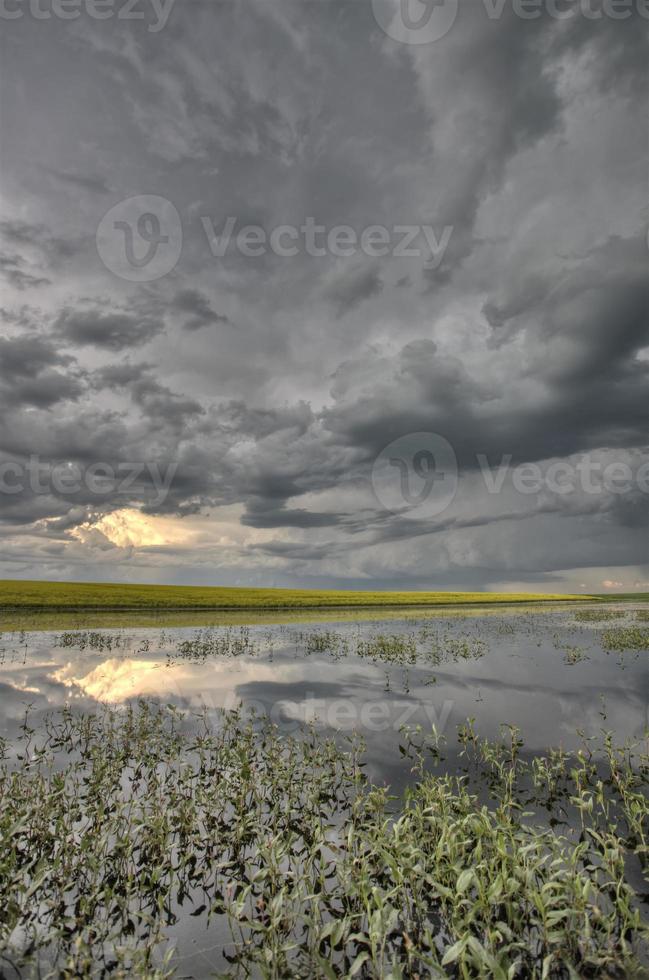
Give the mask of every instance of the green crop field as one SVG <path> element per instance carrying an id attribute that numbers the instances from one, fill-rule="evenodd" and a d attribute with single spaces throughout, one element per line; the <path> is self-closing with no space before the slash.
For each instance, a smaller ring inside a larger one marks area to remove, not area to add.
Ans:
<path id="1" fill-rule="evenodd" d="M 637 593 L 599 594 L 594 594 L 593 598 L 609 602 L 649 602 L 649 593 L 645 592 L 646 593 L 635 592 Z"/>
<path id="2" fill-rule="evenodd" d="M 54 609 L 85 610 L 119 610 L 284 609 L 336 607 L 365 607 L 511 603 L 583 600 L 592 597 L 580 595 L 456 592 L 421 592 L 337 591 L 176 586 L 0 580 L 0 608 L 28 610 Z"/>

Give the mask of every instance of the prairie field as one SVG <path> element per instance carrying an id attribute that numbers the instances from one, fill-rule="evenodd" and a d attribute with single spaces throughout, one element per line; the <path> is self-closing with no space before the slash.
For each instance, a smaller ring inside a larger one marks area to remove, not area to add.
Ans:
<path id="1" fill-rule="evenodd" d="M 296 590 L 267 588 L 261 589 L 247 588 L 148 585 L 0 580 L 0 608 L 31 610 L 46 609 L 67 610 L 165 610 L 294 609 L 298 608 L 410 606 L 581 601 L 593 597 L 581 595 L 468 592 L 425 592 Z"/>

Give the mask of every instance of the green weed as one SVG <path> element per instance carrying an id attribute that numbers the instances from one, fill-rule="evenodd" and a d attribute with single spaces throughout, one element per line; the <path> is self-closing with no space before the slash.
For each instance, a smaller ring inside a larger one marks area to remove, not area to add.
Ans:
<path id="1" fill-rule="evenodd" d="M 435 733 L 403 732 L 402 753 L 413 764 L 416 781 L 399 801 L 364 779 L 362 745 L 319 738 L 311 728 L 290 738 L 262 719 L 244 722 L 238 713 L 225 714 L 219 728 L 143 702 L 124 711 L 88 716 L 65 710 L 51 719 L 42 738 L 25 723 L 21 739 L 0 745 L 0 958 L 8 966 L 58 978 L 96 975 L 161 977 L 173 975 L 174 959 L 165 955 L 165 932 L 183 915 L 228 923 L 230 936 L 214 969 L 221 977 L 443 977 L 550 978 L 639 976 L 647 928 L 630 877 L 633 860 L 647 873 L 647 785 L 649 761 L 646 744 L 615 746 L 608 734 L 599 749 L 590 741 L 573 757 L 559 750 L 528 760 L 518 730 L 505 727 L 502 742 L 480 739 L 470 721 L 458 734 L 466 776 L 431 771 L 443 762 L 444 742 Z M 482 779 L 488 799 L 473 785 Z"/>

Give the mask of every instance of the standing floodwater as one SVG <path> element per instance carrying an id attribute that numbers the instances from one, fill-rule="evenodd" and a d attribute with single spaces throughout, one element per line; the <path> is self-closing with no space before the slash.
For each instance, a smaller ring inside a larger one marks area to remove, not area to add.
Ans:
<path id="1" fill-rule="evenodd" d="M 299 617 L 284 623 L 279 615 L 186 622 L 162 617 L 156 626 L 88 620 L 16 623 L 0 636 L 2 859 L 0 863 L 0 904 L 9 910 L 0 926 L 0 957 L 16 968 L 121 970 L 130 975 L 241 976 L 264 969 L 270 947 L 277 975 L 315 976 L 340 975 L 377 976 L 397 963 L 404 976 L 482 962 L 490 976 L 516 965 L 515 976 L 563 976 L 565 963 L 577 964 L 589 975 L 625 976 L 646 959 L 643 893 L 647 891 L 646 794 L 649 619 L 646 605 L 552 607 Z M 458 947 L 457 935 L 474 939 Z"/>
<path id="2" fill-rule="evenodd" d="M 32 726 L 44 714 L 66 703 L 91 712 L 98 704 L 123 705 L 132 699 L 149 698 L 184 709 L 231 709 L 240 704 L 249 712 L 265 713 L 284 730 L 295 730 L 301 722 L 314 722 L 323 730 L 358 731 L 365 736 L 373 767 L 389 767 L 395 756 L 401 726 L 418 724 L 448 735 L 470 716 L 484 736 L 496 737 L 503 722 L 522 728 L 528 748 L 541 751 L 551 745 L 575 746 L 578 729 L 591 733 L 607 727 L 621 739 L 642 732 L 647 721 L 649 682 L 646 607 L 627 606 L 598 608 L 507 609 L 365 617 L 282 623 L 257 622 L 183 627 L 163 623 L 155 629 L 128 625 L 109 629 L 88 624 L 85 628 L 3 633 L 0 638 L 1 735 L 12 735 L 28 709 Z"/>

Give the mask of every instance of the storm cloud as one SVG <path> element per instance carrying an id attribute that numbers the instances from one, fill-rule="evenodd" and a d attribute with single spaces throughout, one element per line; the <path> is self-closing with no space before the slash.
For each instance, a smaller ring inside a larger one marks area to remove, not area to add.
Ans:
<path id="1" fill-rule="evenodd" d="M 643 481 L 649 441 L 649 298 L 646 219 L 647 115 L 646 22 L 634 8 L 631 19 L 584 17 L 576 7 L 570 17 L 520 18 L 514 4 L 462 3 L 448 33 L 427 43 L 407 44 L 390 36 L 376 1 L 195 3 L 174 5 L 159 31 L 148 20 L 23 17 L 3 22 L 0 272 L 4 283 L 0 345 L 0 537 L 3 575 L 253 584 L 436 588 L 520 588 L 604 591 L 604 581 L 622 582 L 627 590 L 649 579 L 649 492 Z M 376 462 L 395 440 L 429 433 L 447 440 L 458 463 L 457 492 L 441 511 L 391 505 L 376 486 Z M 514 472 L 531 464 L 543 475 L 536 492 L 521 491 Z M 580 474 L 591 465 L 593 484 L 557 485 L 547 473 Z M 434 262 L 420 229 L 449 232 Z M 138 514 L 155 535 L 139 531 Z M 170 474 L 161 494 L 157 475 Z"/>

